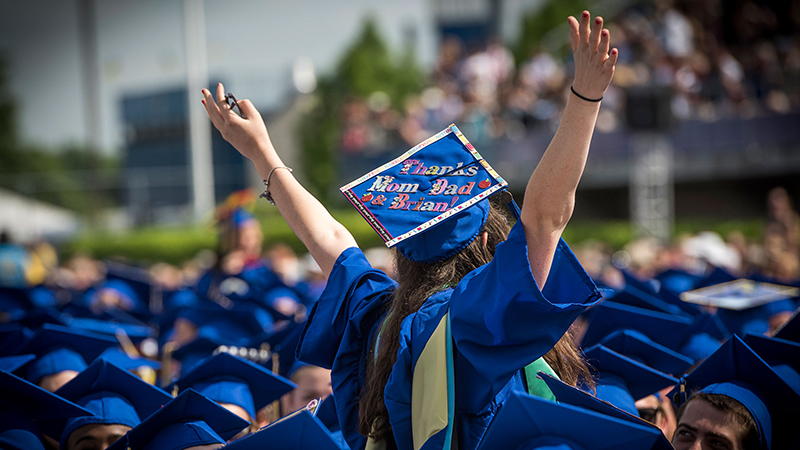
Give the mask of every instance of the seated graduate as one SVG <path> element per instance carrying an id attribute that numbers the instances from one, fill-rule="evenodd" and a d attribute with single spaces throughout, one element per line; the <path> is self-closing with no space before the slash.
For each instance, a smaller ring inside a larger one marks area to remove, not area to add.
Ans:
<path id="1" fill-rule="evenodd" d="M 579 20 L 569 18 L 575 65 L 575 80 L 558 131 L 530 179 L 521 214 L 506 194 L 504 202 L 518 219 L 512 229 L 501 205 L 489 203 L 488 196 L 503 189 L 507 183 L 490 167 L 454 125 L 342 190 L 388 244 L 397 247 L 398 282 L 370 266 L 351 234 L 295 180 L 274 149 L 259 113 L 247 99 L 239 102 L 244 118 L 232 111 L 220 83 L 215 94 L 203 89 L 205 110 L 224 138 L 253 162 L 266 184 L 263 196 L 274 204 L 329 278 L 328 285 L 311 312 L 298 352 L 299 360 L 330 369 L 341 429 L 352 449 L 364 448 L 368 442 L 392 448 L 442 448 L 455 439 L 460 449 L 476 448 L 488 425 L 512 388 L 534 387 L 536 378 L 523 381 L 522 369 L 529 364 L 550 365 L 557 375 L 575 385 L 581 375 L 590 376 L 566 332 L 577 316 L 601 296 L 560 236 L 573 212 L 575 191 L 585 165 L 601 98 L 611 81 L 618 52 L 610 49 L 608 31 L 602 29 L 602 20 L 584 12 Z"/>
<path id="2" fill-rule="evenodd" d="M 0 448 L 7 450 L 42 450 L 46 448 L 39 424 L 45 420 L 49 420 L 88 415 L 93 413 L 79 406 L 25 380 L 11 373 L 27 362 L 30 358 L 9 357 L 0 359 Z"/>
<path id="3" fill-rule="evenodd" d="M 171 399 L 166 392 L 147 383 L 125 369 L 117 366 L 103 359 L 98 359 L 76 377 L 59 389 L 57 394 L 89 410 L 92 414 L 60 421 L 51 421 L 45 425 L 45 434 L 60 441 L 60 450 L 101 450 L 106 448 Z"/>
<path id="4" fill-rule="evenodd" d="M 258 364 L 227 353 L 219 353 L 205 360 L 187 372 L 167 390 L 181 392 L 191 388 L 211 399 L 251 424 L 249 428 L 243 431 L 242 436 L 258 429 L 257 412 L 296 387 L 294 383 L 278 375 L 272 373 Z"/>
<path id="5" fill-rule="evenodd" d="M 29 341 L 18 350 L 19 354 L 31 353 L 36 355 L 36 359 L 27 366 L 26 379 L 53 393 L 76 376 L 81 371 L 87 367 L 87 361 L 92 361 L 106 349 L 117 346 L 118 342 L 115 338 L 79 329 L 49 324 L 44 324 L 39 330 L 34 338 Z"/>
<path id="6" fill-rule="evenodd" d="M 188 389 L 173 399 L 132 429 L 108 448 L 110 450 L 212 450 L 220 448 L 231 438 L 247 427 L 249 423 L 192 389 Z"/>
<path id="7" fill-rule="evenodd" d="M 800 435 L 793 412 L 800 399 L 800 393 L 796 392 L 761 358 L 737 336 L 733 337 L 688 375 L 682 378 L 678 396 L 683 403 L 677 413 L 677 427 L 671 444 L 678 450 L 701 448 L 722 448 L 734 450 L 759 450 L 796 448 L 800 441 Z"/>

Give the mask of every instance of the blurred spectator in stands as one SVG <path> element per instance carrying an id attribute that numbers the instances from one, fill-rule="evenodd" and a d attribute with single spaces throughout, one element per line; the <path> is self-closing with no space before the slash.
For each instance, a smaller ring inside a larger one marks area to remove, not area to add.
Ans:
<path id="1" fill-rule="evenodd" d="M 800 216 L 794 206 L 791 198 L 785 188 L 781 187 L 776 187 L 769 191 L 767 199 L 767 220 L 765 233 L 768 238 L 774 237 L 780 241 L 785 249 L 790 252 L 797 253 L 800 251 Z"/>

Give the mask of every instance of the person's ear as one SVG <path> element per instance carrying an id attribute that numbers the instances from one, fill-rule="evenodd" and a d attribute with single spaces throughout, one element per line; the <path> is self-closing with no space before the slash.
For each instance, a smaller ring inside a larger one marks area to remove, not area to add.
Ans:
<path id="1" fill-rule="evenodd" d="M 487 246 L 488 240 L 488 232 L 484 231 L 481 235 L 482 241 L 484 246 Z"/>

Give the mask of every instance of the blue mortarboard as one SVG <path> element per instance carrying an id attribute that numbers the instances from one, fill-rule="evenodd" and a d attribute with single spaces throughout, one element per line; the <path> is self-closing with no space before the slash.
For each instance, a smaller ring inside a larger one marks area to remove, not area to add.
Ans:
<path id="1" fill-rule="evenodd" d="M 224 448 L 232 450 L 259 450 L 267 448 L 273 450 L 317 449 L 322 450 L 341 450 L 342 448 L 322 423 L 307 410 L 301 410 L 293 414 L 270 424 L 255 433 L 251 434 L 228 445 Z"/>
<path id="2" fill-rule="evenodd" d="M 600 342 L 604 346 L 627 357 L 643 363 L 650 367 L 667 374 L 682 376 L 684 370 L 691 366 L 695 361 L 679 353 L 660 345 L 638 331 L 632 330 L 619 330 L 609 335 Z"/>
<path id="3" fill-rule="evenodd" d="M 6 371 L 0 370 L 0 448 L 6 449 L 33 450 L 44 449 L 39 429 L 37 425 L 38 421 L 93 414 L 91 412 Z"/>
<path id="4" fill-rule="evenodd" d="M 507 185 L 506 181 L 498 175 L 478 153 L 454 124 L 421 143 L 397 158 L 341 188 L 342 192 L 390 248 L 397 245 L 398 250 L 409 259 L 420 262 L 434 262 L 448 258 L 464 248 L 478 235 L 488 216 L 489 204 L 484 200 Z"/>
<path id="5" fill-rule="evenodd" d="M 763 448 L 789 448 L 798 436 L 796 422 L 794 414 L 796 406 L 800 400 L 800 393 L 796 392 L 761 358 L 737 336 L 733 336 L 691 373 L 681 378 L 680 395 L 681 402 L 686 400 L 685 396 L 702 389 L 706 392 L 726 395 L 740 402 L 750 411 L 758 426 L 762 442 L 769 444 Z M 711 384 L 715 385 L 712 389 L 706 390 Z"/>
<path id="6" fill-rule="evenodd" d="M 512 392 L 488 428 L 478 450 L 501 449 L 531 450 L 538 449 L 607 450 L 624 448 L 634 450 L 651 449 L 661 433 L 651 427 L 623 420 L 588 410 L 569 405 L 557 403 L 519 392 Z"/>
<path id="7" fill-rule="evenodd" d="M 86 361 L 92 361 L 106 349 L 119 344 L 116 339 L 95 333 L 46 323 L 37 333 L 35 337 L 22 347 L 19 353 L 31 353 L 37 355 L 37 359 L 29 364 L 25 378 L 35 383 L 45 377 L 66 370 L 74 370 L 79 372 L 87 367 Z"/>
<path id="8" fill-rule="evenodd" d="M 789 385 L 800 394 L 800 344 L 789 341 L 752 334 L 748 334 L 744 336 L 744 342 L 754 351 Z"/>
<path id="9" fill-rule="evenodd" d="M 296 386 L 293 382 L 274 374 L 255 363 L 226 353 L 220 353 L 202 362 L 172 384 L 180 390 L 191 388 L 219 403 L 233 404 L 242 407 L 249 415 L 251 419 L 255 419 L 256 412 L 295 388 Z"/>
<path id="10" fill-rule="evenodd" d="M 71 318 L 69 315 L 63 313 L 52 306 L 48 306 L 27 311 L 23 314 L 17 316 L 10 319 L 14 322 L 32 329 L 36 329 L 46 323 L 55 324 L 66 326 L 70 326 Z"/>
<path id="11" fill-rule="evenodd" d="M 679 348 L 684 337 L 691 324 L 691 318 L 676 316 L 608 301 L 604 301 L 592 309 L 588 327 L 583 339 L 583 346 L 587 347 L 597 343 L 612 332 L 623 329 L 630 329 L 638 331 L 658 343 L 674 350 Z"/>
<path id="12" fill-rule="evenodd" d="M 286 377 L 290 377 L 292 368 L 296 364 L 297 360 L 295 354 L 303 328 L 304 324 L 293 321 L 289 321 L 285 327 L 271 335 L 265 335 L 259 336 L 252 340 L 250 344 L 251 347 L 260 347 L 267 343 L 271 352 L 278 355 L 278 362 L 277 373 Z M 271 357 L 269 361 L 264 363 L 265 366 L 275 372 L 274 361 Z"/>
<path id="13" fill-rule="evenodd" d="M 184 318 L 198 326 L 206 329 L 208 333 L 212 333 L 219 337 L 233 342 L 237 345 L 246 345 L 253 336 L 261 335 L 264 331 L 269 331 L 268 325 L 258 319 L 252 310 L 242 308 L 226 309 L 212 302 L 206 302 L 195 307 L 182 309 L 177 316 Z"/>
<path id="14" fill-rule="evenodd" d="M 661 289 L 658 293 L 658 297 L 665 302 L 669 304 L 678 307 L 685 315 L 694 316 L 702 313 L 702 309 L 698 305 L 681 301 L 679 294 L 674 292 L 669 289 Z"/>
<path id="15" fill-rule="evenodd" d="M 736 280 L 739 277 L 737 277 L 726 270 L 722 268 L 711 266 L 715 268 L 703 278 L 696 284 L 695 289 L 701 288 L 728 282 Z"/>
<path id="16" fill-rule="evenodd" d="M 616 303 L 652 310 L 678 316 L 685 315 L 681 308 L 676 305 L 671 304 L 663 300 L 655 294 L 650 293 L 639 289 L 631 285 L 627 285 L 621 290 L 606 298 Z"/>
<path id="17" fill-rule="evenodd" d="M 140 325 L 88 318 L 74 318 L 70 324 L 71 327 L 95 332 L 104 335 L 114 336 L 118 333 L 124 333 L 132 342 L 139 342 L 145 339 L 155 337 L 157 332 L 151 327 L 144 325 Z"/>
<path id="18" fill-rule="evenodd" d="M 192 389 L 188 389 L 170 401 L 110 446 L 107 450 L 124 450 L 129 448 L 140 450 L 182 450 L 189 447 L 220 443 L 224 443 L 250 424 Z"/>
<path id="19" fill-rule="evenodd" d="M 679 380 L 598 344 L 584 352 L 589 364 L 599 373 L 596 389 L 597 397 L 607 401 L 632 414 L 638 415 L 638 411 L 634 405 L 635 401 L 655 393 L 664 388 L 674 385 Z"/>
<path id="20" fill-rule="evenodd" d="M 15 314 L 31 309 L 35 307 L 27 289 L 23 288 L 5 287 L 0 287 L 0 311 Z"/>
<path id="21" fill-rule="evenodd" d="M 785 324 L 775 332 L 774 337 L 790 341 L 796 342 L 800 342 L 800 309 L 794 313 L 794 315 Z"/>
<path id="22" fill-rule="evenodd" d="M 612 417 L 657 430 L 661 436 L 650 450 L 674 450 L 669 441 L 658 428 L 654 425 L 609 403 L 594 396 L 589 393 L 569 385 L 554 377 L 540 372 L 539 376 L 547 385 L 559 403 L 566 404 L 579 407 Z"/>
<path id="23" fill-rule="evenodd" d="M 642 278 L 628 270 L 624 269 L 620 271 L 622 272 L 626 286 L 632 287 L 638 290 L 652 295 L 656 295 L 660 287 L 660 283 L 656 280 L 652 279 Z"/>
<path id="24" fill-rule="evenodd" d="M 231 215 L 230 218 L 231 223 L 235 225 L 237 228 L 241 226 L 249 221 L 256 219 L 250 212 L 243 208 L 239 207 L 234 210 Z"/>
<path id="25" fill-rule="evenodd" d="M 76 377 L 56 391 L 57 394 L 91 411 L 94 415 L 72 418 L 65 421 L 54 421 L 46 427 L 45 433 L 56 439 L 60 439 L 61 448 L 65 448 L 69 435 L 82 426 L 93 424 L 116 424 L 134 427 L 173 398 L 166 392 L 147 383 L 122 368 L 102 359 L 93 363 Z"/>
<path id="26" fill-rule="evenodd" d="M 19 355 L 3 357 L 0 357 L 0 370 L 3 370 L 7 372 L 12 373 L 16 371 L 28 363 L 36 358 L 35 355 L 29 354 L 25 355 Z"/>
<path id="27" fill-rule="evenodd" d="M 135 294 L 137 306 L 135 313 L 141 313 L 145 317 L 149 316 L 149 306 L 151 295 L 160 288 L 153 283 L 148 272 L 144 269 L 112 261 L 104 261 L 107 271 L 106 276 L 107 282 L 115 282 L 114 286 L 121 286 L 121 291 L 127 295 Z M 120 281 L 125 284 L 116 283 Z"/>
<path id="28" fill-rule="evenodd" d="M 675 269 L 669 269 L 654 277 L 661 283 L 662 290 L 665 289 L 675 293 L 679 293 L 693 289 L 697 283 L 701 281 L 703 277 L 683 270 Z"/>
<path id="29" fill-rule="evenodd" d="M 0 356 L 5 356 L 17 354 L 18 350 L 20 349 L 35 336 L 35 333 L 26 327 L 16 323 L 5 323 L 0 325 Z"/>
<path id="30" fill-rule="evenodd" d="M 202 361 L 214 354 L 216 350 L 223 346 L 227 347 L 234 346 L 233 342 L 220 337 L 215 334 L 209 334 L 205 333 L 205 329 L 201 329 L 196 339 L 182 346 L 173 352 L 171 357 L 181 362 L 181 371 L 185 374 Z"/>
<path id="31" fill-rule="evenodd" d="M 162 366 L 160 362 L 141 357 L 136 357 L 128 355 L 123 349 L 118 347 L 105 350 L 96 360 L 104 360 L 126 370 L 133 370 L 145 366 L 154 369 L 158 369 Z"/>

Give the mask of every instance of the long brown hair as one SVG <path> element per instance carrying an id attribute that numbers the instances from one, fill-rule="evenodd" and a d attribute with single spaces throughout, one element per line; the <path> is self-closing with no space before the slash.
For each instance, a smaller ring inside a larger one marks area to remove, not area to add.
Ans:
<path id="1" fill-rule="evenodd" d="M 479 236 L 463 250 L 448 259 L 433 263 L 420 263 L 411 261 L 395 251 L 395 256 L 398 278 L 398 285 L 384 322 L 375 363 L 367 365 L 365 385 L 359 404 L 359 429 L 360 433 L 377 441 L 391 436 L 391 428 L 383 392 L 397 357 L 401 324 L 405 318 L 419 309 L 430 296 L 446 286 L 457 284 L 466 274 L 492 260 L 497 245 L 506 239 L 510 230 L 509 219 L 501 212 L 504 208 L 493 203 L 483 230 L 488 236 L 486 246 Z M 568 331 L 544 357 L 546 361 L 562 380 L 574 386 L 581 378 L 590 384 L 592 379 L 584 361 L 572 343 L 571 335 Z M 374 355 L 374 341 L 370 350 L 370 360 Z"/>

